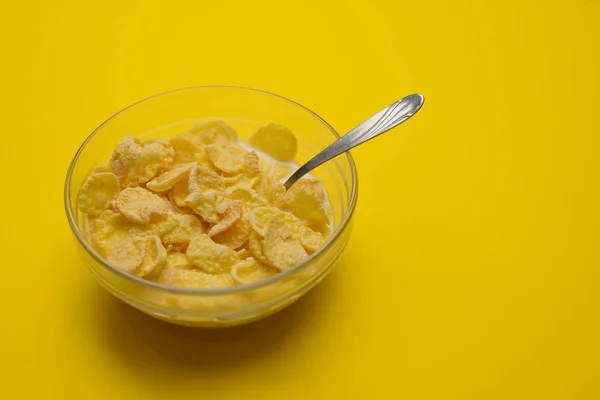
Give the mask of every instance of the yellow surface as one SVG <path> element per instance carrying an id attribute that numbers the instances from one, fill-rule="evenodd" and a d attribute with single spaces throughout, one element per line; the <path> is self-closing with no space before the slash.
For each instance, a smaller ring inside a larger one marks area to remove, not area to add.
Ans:
<path id="1" fill-rule="evenodd" d="M 2 47 L 2 239 L 0 379 L 3 398 L 120 399 L 315 399 L 319 398 L 469 399 L 600 399 L 600 295 L 599 214 L 600 0 L 316 1 L 228 1 L 220 5 L 198 1 L 57 1 L 5 2 L 0 26 Z M 155 321 L 112 299 L 95 283 L 80 263 L 63 211 L 62 185 L 67 166 L 80 143 L 103 120 L 132 102 L 169 89 L 210 84 L 251 86 L 281 94 L 312 108 L 341 132 L 405 94 L 422 92 L 427 102 L 419 114 L 401 128 L 354 151 L 361 185 L 353 238 L 334 272 L 304 299 L 282 313 L 254 325 L 223 331 L 188 330 Z M 395 176 L 395 188 L 389 188 L 389 176 Z"/>

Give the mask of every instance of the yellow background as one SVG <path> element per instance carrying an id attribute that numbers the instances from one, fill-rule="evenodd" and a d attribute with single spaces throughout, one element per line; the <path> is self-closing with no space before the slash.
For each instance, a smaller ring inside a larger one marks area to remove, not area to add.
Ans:
<path id="1" fill-rule="evenodd" d="M 600 282 L 599 227 L 600 0 L 312 1 L 186 1 L 57 1 L 5 2 L 1 15 L 2 137 L 1 173 L 2 245 L 0 352 L 0 388 L 3 398 L 221 399 L 230 398 L 267 399 L 378 398 L 419 399 L 600 399 Z M 135 101 L 170 89 L 213 84 L 250 86 L 281 94 L 310 107 L 342 133 L 393 101 L 414 91 L 425 94 L 425 107 L 407 124 L 353 152 L 359 170 L 360 194 L 352 240 L 333 273 L 302 300 L 280 314 L 253 325 L 221 331 L 190 330 L 157 322 L 116 301 L 98 286 L 80 263 L 63 210 L 62 185 L 69 161 L 84 138 L 107 117 Z"/>

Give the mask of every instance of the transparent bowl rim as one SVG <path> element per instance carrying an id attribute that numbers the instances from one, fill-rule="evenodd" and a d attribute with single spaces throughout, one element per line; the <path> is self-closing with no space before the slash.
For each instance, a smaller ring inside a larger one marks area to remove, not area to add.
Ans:
<path id="1" fill-rule="evenodd" d="M 72 211 L 70 193 L 71 179 L 73 171 L 81 153 L 91 139 L 101 131 L 103 127 L 116 117 L 130 109 L 148 101 L 156 98 L 180 92 L 212 89 L 223 90 L 242 90 L 272 96 L 288 102 L 303 109 L 316 118 L 329 129 L 336 139 L 340 137 L 336 131 L 320 116 L 308 108 L 288 98 L 262 90 L 247 87 L 229 86 L 220 86 L 198 86 L 178 89 L 165 92 L 151 96 L 132 104 L 117 112 L 97 127 L 85 140 L 78 149 L 69 166 L 65 180 L 64 199 L 67 218 L 72 231 L 83 248 L 99 263 L 110 271 L 134 283 L 165 292 L 177 294 L 206 296 L 213 295 L 225 295 L 250 291 L 263 287 L 282 280 L 308 267 L 312 261 L 330 247 L 346 228 L 354 212 L 358 195 L 358 178 L 355 164 L 352 156 L 349 151 L 344 154 L 347 158 L 351 169 L 351 193 L 348 207 L 342 218 L 339 225 L 332 233 L 324 245 L 302 262 L 287 270 L 265 279 L 250 283 L 232 287 L 204 289 L 172 286 L 146 280 L 128 273 L 114 266 L 104 259 L 90 244 L 80 230 L 75 217 Z"/>

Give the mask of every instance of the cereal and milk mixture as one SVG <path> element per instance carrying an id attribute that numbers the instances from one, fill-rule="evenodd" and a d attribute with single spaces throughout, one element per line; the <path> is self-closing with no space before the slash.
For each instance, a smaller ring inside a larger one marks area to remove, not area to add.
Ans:
<path id="1" fill-rule="evenodd" d="M 164 284 L 196 288 L 212 288 L 232 286 L 264 279 L 299 263 L 319 248 L 330 233 L 332 211 L 323 182 L 313 177 L 302 178 L 286 192 L 282 183 L 293 171 L 297 148 L 296 138 L 288 128 L 273 124 L 262 127 L 245 143 L 240 142 L 234 129 L 222 121 L 211 121 L 199 124 L 169 140 L 124 138 L 118 143 L 107 166 L 96 167 L 79 191 L 78 209 L 86 215 L 89 240 L 97 251 L 114 266 L 133 275 Z"/>

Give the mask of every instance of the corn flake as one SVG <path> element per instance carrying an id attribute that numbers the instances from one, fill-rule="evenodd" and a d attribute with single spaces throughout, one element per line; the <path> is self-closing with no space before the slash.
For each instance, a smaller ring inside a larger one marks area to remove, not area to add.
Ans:
<path id="1" fill-rule="evenodd" d="M 225 187 L 225 183 L 222 177 L 214 172 L 202 166 L 195 166 L 191 169 L 188 186 L 189 194 L 185 200 L 185 204 L 190 207 L 207 222 L 212 223 L 218 222 L 218 214 L 224 212 L 228 205 L 224 195 Z"/>
<path id="2" fill-rule="evenodd" d="M 322 245 L 324 241 L 323 235 L 319 232 L 313 230 L 305 226 L 300 226 L 300 240 L 303 247 L 307 250 L 313 252 L 319 249 Z"/>
<path id="3" fill-rule="evenodd" d="M 248 177 L 242 174 L 231 177 L 223 177 L 226 183 L 227 189 L 241 188 L 245 188 L 254 190 L 260 181 L 260 176 Z"/>
<path id="4" fill-rule="evenodd" d="M 151 215 L 165 216 L 170 209 L 170 205 L 166 200 L 155 194 L 147 190 L 140 187 L 126 188 L 119 194 L 115 202 L 115 209 L 129 220 L 138 223 L 144 224 L 149 223 Z"/>
<path id="5" fill-rule="evenodd" d="M 167 218 L 156 220 L 151 220 L 151 222 L 143 225 L 129 221 L 122 214 L 108 211 L 94 220 L 94 227 L 96 242 L 102 245 L 103 241 L 109 240 L 115 236 L 118 241 L 118 235 L 122 233 L 135 238 L 140 238 L 148 236 L 157 236 L 159 237 L 176 228 L 178 222 L 169 213 Z"/>
<path id="6" fill-rule="evenodd" d="M 211 238 L 217 243 L 225 245 L 233 249 L 237 249 L 241 247 L 248 240 L 250 236 L 253 231 L 251 226 L 247 219 L 242 217 L 237 220 L 234 224 L 225 231 L 218 234 Z"/>
<path id="7" fill-rule="evenodd" d="M 246 158 L 249 152 L 239 147 L 231 145 L 219 145 L 213 144 L 205 147 L 204 149 L 208 157 L 213 164 L 218 169 L 229 174 L 236 174 L 240 173 L 246 169 Z M 255 166 L 251 165 L 251 169 Z"/>
<path id="8" fill-rule="evenodd" d="M 92 226 L 94 230 L 92 238 L 93 242 L 97 249 L 105 258 L 112 253 L 115 253 L 115 250 L 124 243 L 133 243 L 134 236 L 129 231 L 129 226 L 125 223 L 121 224 L 121 220 L 125 220 L 123 216 L 110 210 L 109 209 L 93 220 Z M 113 264 L 118 265 L 119 263 L 113 262 Z"/>
<path id="9" fill-rule="evenodd" d="M 215 236 L 223 232 L 229 228 L 239 219 L 241 215 L 243 202 L 240 200 L 235 200 L 230 202 L 228 207 L 224 213 L 224 214 L 219 222 L 210 228 L 208 232 L 208 236 L 211 237 Z"/>
<path id="10" fill-rule="evenodd" d="M 143 147 L 141 141 L 133 137 L 127 136 L 122 139 L 117 145 L 111 156 L 109 163 L 109 165 L 113 173 L 119 178 L 122 187 L 127 186 L 130 180 L 137 182 L 137 177 L 135 176 L 142 157 Z"/>
<path id="11" fill-rule="evenodd" d="M 299 219 L 292 215 L 274 207 L 258 207 L 248 212 L 247 217 L 254 230 L 263 237 L 266 235 L 270 222 L 277 217 L 284 221 L 286 224 L 295 225 L 300 223 Z"/>
<path id="12" fill-rule="evenodd" d="M 151 236 L 149 235 L 161 236 L 177 227 L 177 221 L 168 213 L 166 218 L 155 219 L 151 219 L 148 224 L 143 224 L 135 223 L 129 220 L 120 213 L 116 213 L 116 214 L 107 219 L 105 229 L 108 230 L 112 229 L 116 230 L 127 231 L 131 234 L 138 237 Z"/>
<path id="13" fill-rule="evenodd" d="M 262 239 L 259 234 L 252 230 L 251 235 L 250 233 L 248 244 L 249 242 L 249 249 L 251 253 L 256 259 L 265 264 L 270 265 L 272 264 L 263 253 L 263 248 Z"/>
<path id="14" fill-rule="evenodd" d="M 235 251 L 228 247 L 214 242 L 208 235 L 204 234 L 193 238 L 190 243 L 186 252 L 187 255 L 193 264 L 207 273 L 220 273 L 229 272 L 232 266 L 239 260 Z"/>
<path id="15" fill-rule="evenodd" d="M 327 216 L 327 221 L 304 221 L 304 225 L 315 231 L 321 233 L 324 238 L 330 236 L 331 232 L 331 228 L 328 222 L 329 221 L 333 220 L 333 216 L 332 207 L 326 204 L 325 207 L 325 212 Z"/>
<path id="16" fill-rule="evenodd" d="M 169 140 L 170 143 L 174 150 L 174 162 L 179 164 L 184 163 L 189 163 L 194 161 L 194 154 L 198 153 L 202 151 L 202 147 L 198 146 L 196 136 L 188 132 L 186 132 L 181 134 L 177 135 Z"/>
<path id="17" fill-rule="evenodd" d="M 281 181 L 292 173 L 292 168 L 284 164 L 276 163 L 270 169 L 263 182 L 262 189 L 264 196 L 271 205 L 280 208 L 284 207 L 284 197 L 286 193 L 285 187 Z"/>
<path id="18" fill-rule="evenodd" d="M 136 269 L 142 262 L 144 255 L 135 242 L 135 237 L 125 232 L 118 231 L 111 235 L 100 240 L 99 245 L 100 248 L 109 262 L 118 268 L 129 273 L 134 274 Z"/>
<path id="19" fill-rule="evenodd" d="M 162 235 L 162 240 L 167 244 L 184 244 L 189 243 L 192 238 L 203 233 L 203 227 L 201 221 L 196 216 L 189 214 L 170 213 L 168 218 L 174 220 L 174 225 L 172 229 Z"/>
<path id="20" fill-rule="evenodd" d="M 92 243 L 95 247 L 99 247 L 99 239 L 107 224 L 107 220 L 114 215 L 121 215 L 109 209 L 104 211 L 98 215 L 88 215 L 87 222 L 87 228 L 86 230 L 90 237 Z"/>
<path id="21" fill-rule="evenodd" d="M 157 274 L 163 266 L 167 257 L 167 253 L 158 236 L 137 237 L 132 235 L 125 231 L 114 230 L 103 236 L 100 242 L 100 248 L 106 255 L 107 260 L 118 268 L 134 275 L 141 277 L 149 277 Z"/>
<path id="22" fill-rule="evenodd" d="M 156 276 L 161 270 L 167 259 L 167 251 L 163 246 L 159 237 L 153 235 L 135 239 L 136 246 L 141 249 L 142 255 L 142 260 L 133 273 L 137 276 L 146 277 Z"/>
<path id="23" fill-rule="evenodd" d="M 309 256 L 300 241 L 283 219 L 279 217 L 275 217 L 270 222 L 264 239 L 262 243 L 262 249 L 265 256 L 269 261 L 272 266 L 282 271 L 291 268 Z"/>
<path id="24" fill-rule="evenodd" d="M 147 141 L 143 148 L 142 155 L 142 170 L 138 177 L 138 181 L 141 183 L 145 183 L 152 179 L 155 176 L 169 169 L 173 164 L 174 150 L 168 141 L 160 140 L 154 140 L 150 141 Z"/>
<path id="25" fill-rule="evenodd" d="M 180 208 L 187 207 L 186 199 L 189 195 L 188 184 L 188 179 L 183 179 L 175 184 L 172 188 L 168 195 L 169 200 L 174 204 Z"/>
<path id="26" fill-rule="evenodd" d="M 93 215 L 97 215 L 106 209 L 109 204 L 118 194 L 120 190 L 120 184 L 117 176 L 109 172 L 100 172 L 92 174 L 82 186 L 79 193 L 77 202 L 80 211 L 86 213 Z"/>
<path id="27" fill-rule="evenodd" d="M 164 192 L 170 189 L 188 175 L 188 174 L 194 165 L 195 164 L 190 163 L 186 164 L 182 164 L 178 165 L 156 177 L 147 183 L 146 187 L 156 192 Z"/>
<path id="28" fill-rule="evenodd" d="M 225 195 L 228 199 L 233 200 L 241 200 L 243 203 L 243 209 L 244 213 L 258 207 L 265 207 L 270 204 L 265 200 L 253 189 L 249 187 L 237 185 L 226 189 Z"/>
<path id="29" fill-rule="evenodd" d="M 195 152 L 194 158 L 197 164 L 220 174 L 223 173 L 218 169 L 216 168 L 204 150 L 202 152 L 196 153 Z"/>
<path id="30" fill-rule="evenodd" d="M 308 221 L 321 222 L 326 224 L 330 224 L 330 218 L 329 205 L 325 203 L 326 197 L 325 187 L 321 181 L 314 179 L 300 179 L 288 190 L 284 197 L 284 202 L 291 210 L 293 214 L 300 218 Z"/>
<path id="31" fill-rule="evenodd" d="M 196 191 L 189 194 L 184 203 L 189 206 L 207 222 L 214 223 L 218 221 L 218 214 L 226 209 L 227 205 L 221 192 L 211 189 L 204 191 Z"/>
<path id="32" fill-rule="evenodd" d="M 109 164 L 112 171 L 119 179 L 122 187 L 133 186 L 137 186 L 145 183 L 152 179 L 156 174 L 167 170 L 172 165 L 173 161 L 174 151 L 169 142 L 156 140 L 143 144 L 139 139 L 131 137 L 124 137 L 118 144 L 110 159 Z"/>
<path id="33" fill-rule="evenodd" d="M 248 141 L 250 145 L 280 161 L 289 162 L 295 159 L 297 151 L 297 142 L 296 138 L 288 128 L 273 123 L 260 128 L 255 134 L 250 137 Z"/>

